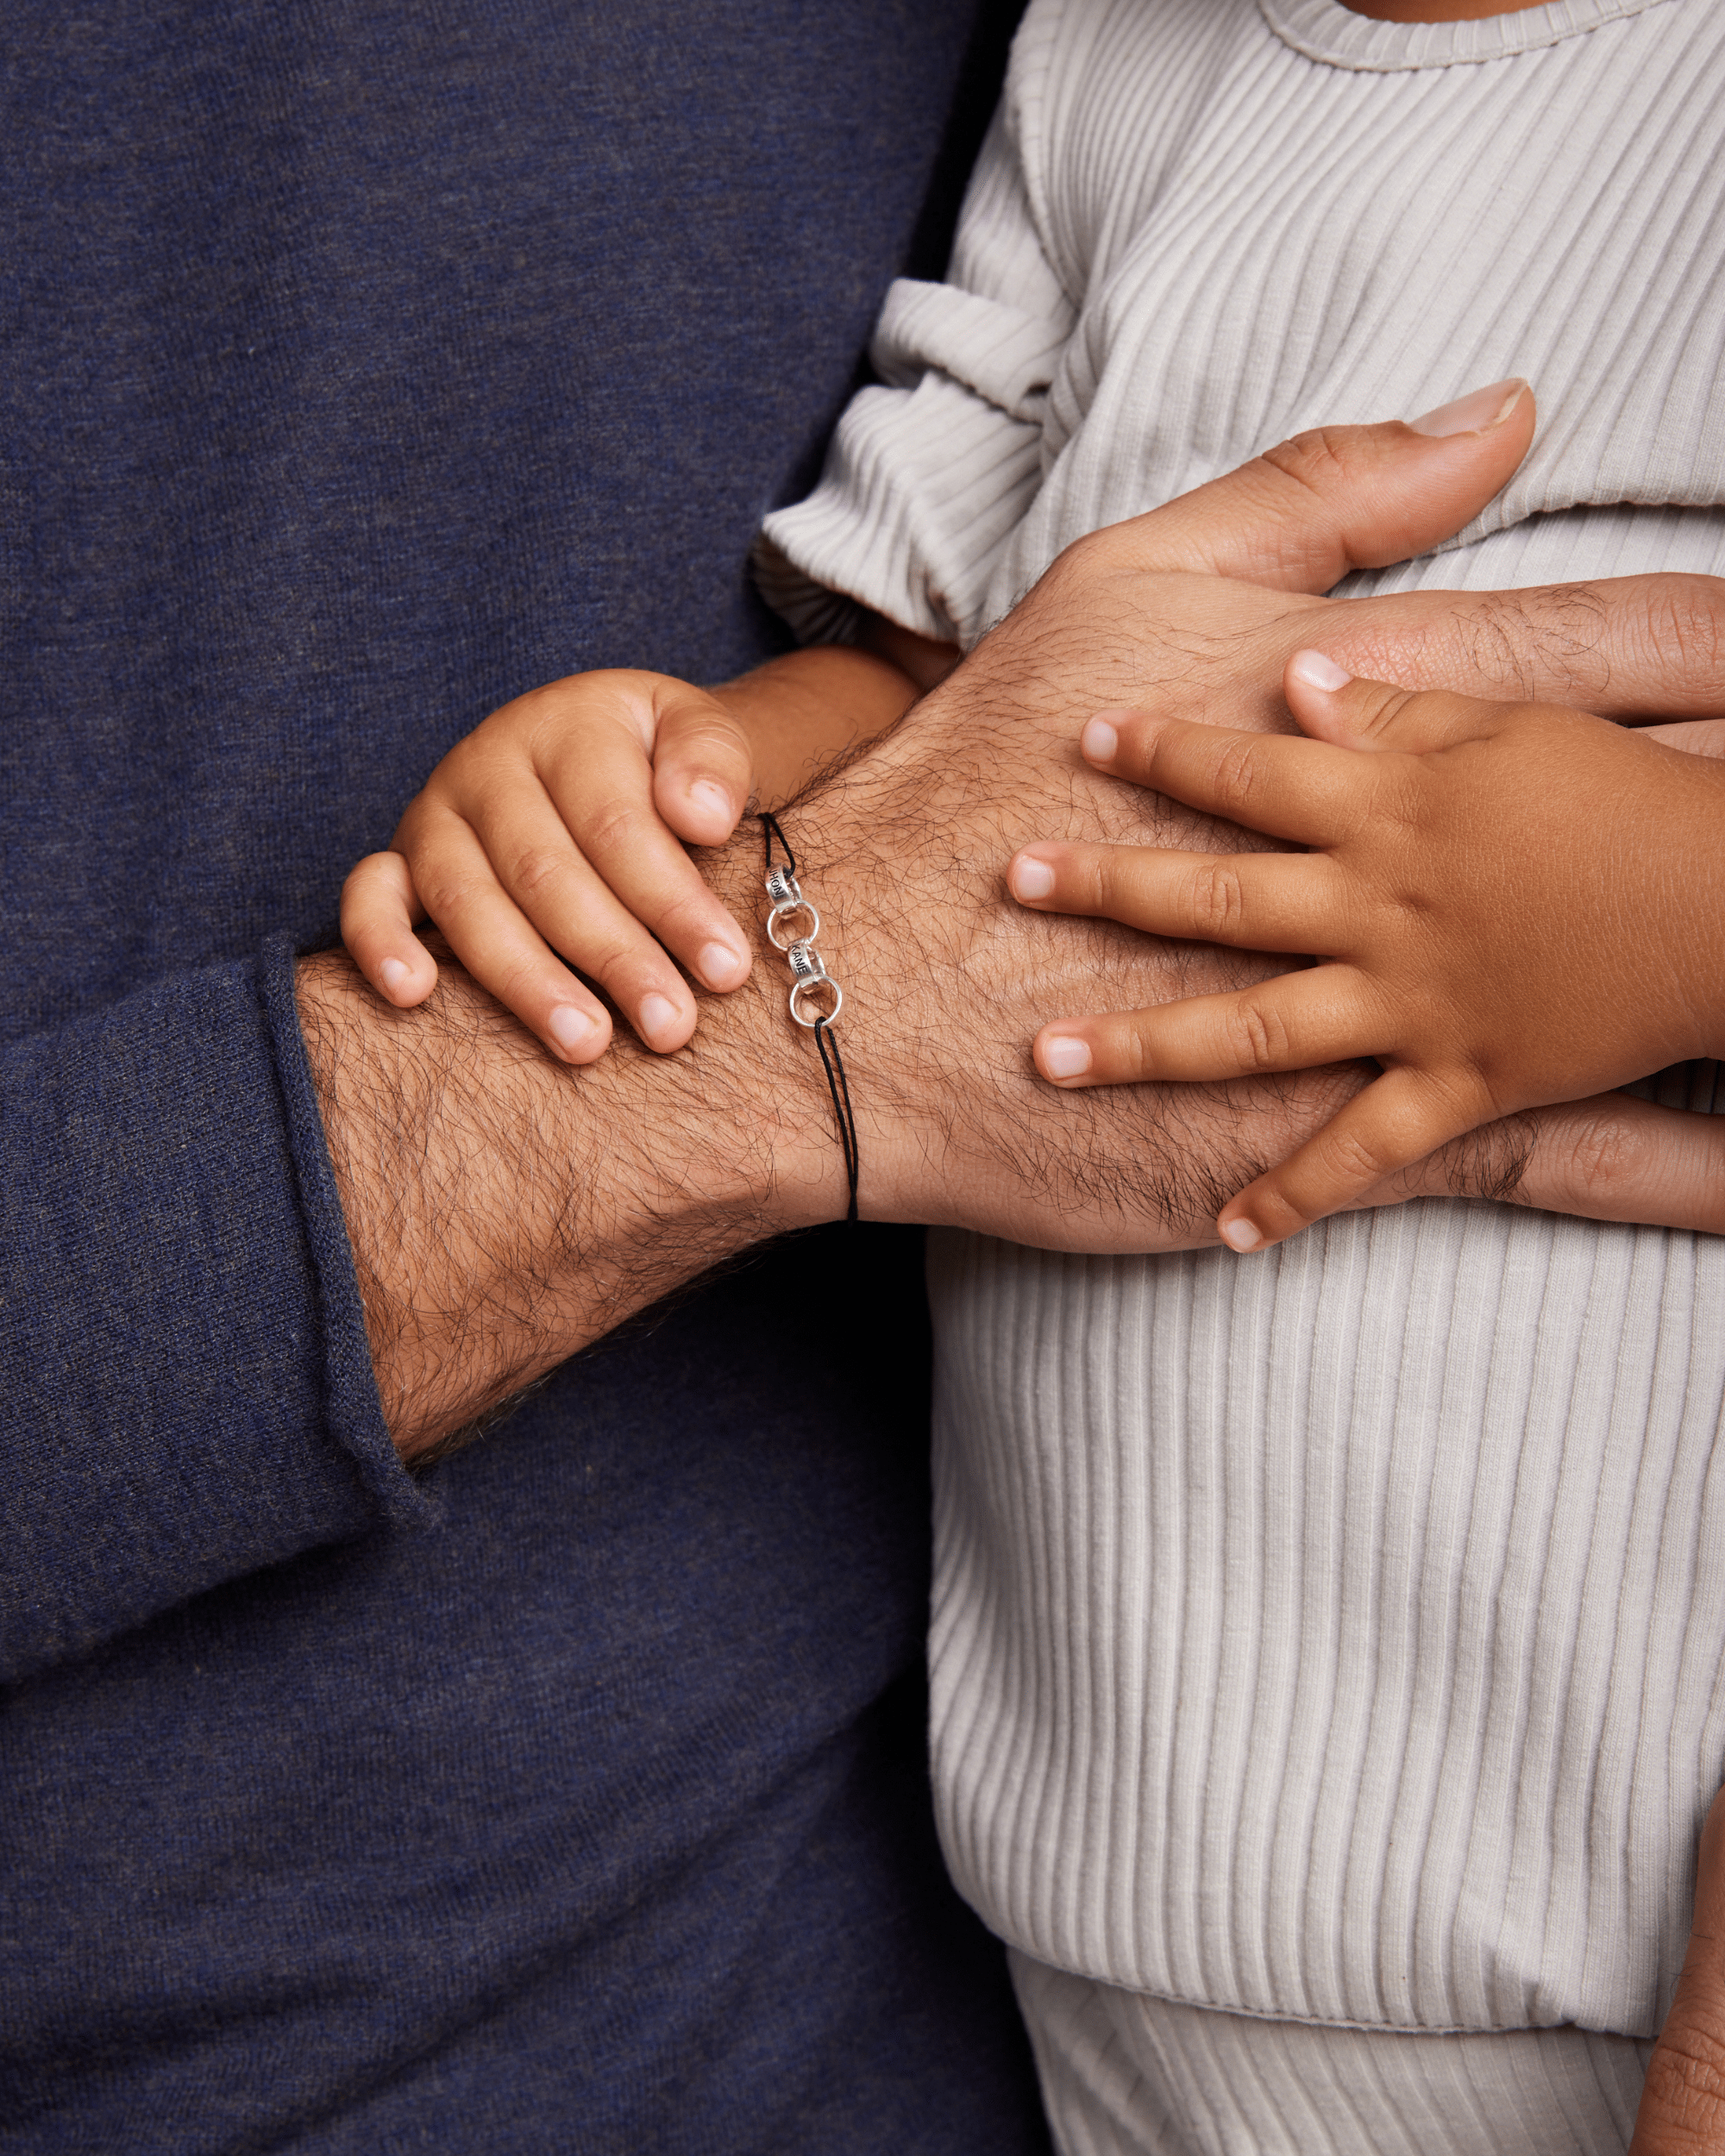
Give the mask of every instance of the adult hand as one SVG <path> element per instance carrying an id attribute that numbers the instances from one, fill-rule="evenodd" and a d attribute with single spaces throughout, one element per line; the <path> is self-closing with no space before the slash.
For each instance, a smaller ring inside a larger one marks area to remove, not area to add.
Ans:
<path id="1" fill-rule="evenodd" d="M 1712 579 L 1649 578 L 1508 594 L 1438 593 L 1336 603 L 1268 583 L 1327 582 L 1369 555 L 1374 536 L 1361 502 L 1380 513 L 1405 429 L 1342 430 L 1278 452 L 1270 468 L 1304 493 L 1297 546 L 1276 527 L 1274 487 L 1255 467 L 1068 551 L 1032 594 L 853 776 L 848 805 L 872 789 L 872 829 L 821 828 L 822 800 L 806 849 L 816 862 L 860 848 L 885 892 L 893 871 L 908 902 L 881 924 L 900 957 L 894 1017 L 907 1031 L 869 1069 L 859 1006 L 846 1033 L 857 1100 L 894 1108 L 872 1152 L 872 1203 L 879 1211 L 983 1225 L 1021 1241 L 1077 1249 L 1162 1249 L 1214 1240 L 1211 1209 L 1339 1107 L 1372 1072 L 1368 1065 L 1218 1084 L 1136 1085 L 1113 1103 L 1078 1093 L 1056 1111 L 1032 1072 L 1015 1018 L 1027 995 L 1040 1019 L 1063 1010 L 1164 1003 L 1262 979 L 1286 962 L 1122 932 L 1101 923 L 1016 918 L 994 903 L 999 865 L 1028 838 L 1130 842 L 1189 850 L 1266 849 L 1272 843 L 1095 774 L 1077 754 L 1080 722 L 1094 708 L 1132 705 L 1219 726 L 1291 730 L 1281 694 L 1287 657 L 1317 637 L 1339 659 L 1414 688 L 1441 681 L 1471 693 L 1581 703 L 1618 718 L 1725 709 L 1716 627 L 1725 587 Z M 1377 1187 L 1361 1203 L 1427 1193 L 1503 1197 L 1589 1214 L 1717 1228 L 1725 1219 L 1725 1127 L 1610 1094 L 1490 1128 Z M 945 1185 L 900 1196 L 884 1184 L 897 1140 L 906 1142 L 906 1183 L 915 1188 L 929 1158 L 947 1163 Z M 1194 560 L 1252 574 L 1253 586 L 1190 574 Z M 931 1006 L 919 982 L 951 977 L 964 986 Z M 938 1129 L 919 1122 L 919 1101 L 944 1102 Z M 1476 473 L 1495 447 L 1490 436 L 1472 442 Z M 1398 542 L 1427 544 L 1402 524 Z"/>
<path id="2" fill-rule="evenodd" d="M 1150 1002 L 1259 975 L 1277 962 L 1149 940 L 1109 924 L 1041 919 L 1007 899 L 1002 871 L 1015 849 L 1035 836 L 1217 844 L 1219 829 L 1086 768 L 1076 751 L 1079 719 L 1096 706 L 1151 703 L 1230 724 L 1279 723 L 1281 668 L 1325 609 L 1325 648 L 1374 677 L 1699 718 L 1725 706 L 1716 675 L 1680 663 L 1698 641 L 1663 633 L 1674 609 L 1706 620 L 1720 649 L 1721 592 L 1694 580 L 1633 580 L 1612 588 L 1483 598 L 1436 593 L 1333 605 L 1314 596 L 1355 566 L 1402 557 L 1457 529 L 1502 482 L 1527 445 L 1530 411 L 1489 431 L 1436 438 L 1396 425 L 1306 436 L 1186 499 L 1070 548 L 1024 605 L 875 752 L 809 794 L 786 818 L 825 924 L 819 949 L 848 995 L 841 1032 L 862 1133 L 862 1205 L 871 1217 L 957 1222 L 1052 1246 L 1147 1250 L 1210 1239 L 1220 1200 L 1320 1124 L 1362 1081 L 1352 1069 L 1208 1086 L 1062 1095 L 1036 1076 L 1026 1046 L 1044 1016 L 1098 1000 Z M 304 1024 L 390 1426 L 410 1457 L 712 1262 L 769 1234 L 844 1213 L 845 1181 L 819 1058 L 784 1009 L 788 975 L 757 931 L 756 964 L 743 987 L 711 1001 L 688 1050 L 651 1060 L 629 1044 L 585 1070 L 559 1066 L 453 967 L 420 1010 L 388 1011 L 334 955 L 307 962 L 301 982 Z M 1522 1128 L 1432 1170 L 1433 1185 L 1496 1194 L 1569 1154 Z M 761 920 L 761 852 L 749 829 L 705 864 L 739 918 Z"/>

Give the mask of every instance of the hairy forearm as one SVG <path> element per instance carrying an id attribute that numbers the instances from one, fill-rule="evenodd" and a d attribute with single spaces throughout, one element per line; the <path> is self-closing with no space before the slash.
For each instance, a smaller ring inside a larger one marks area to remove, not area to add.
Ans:
<path id="1" fill-rule="evenodd" d="M 408 1013 L 384 1006 L 339 953 L 304 961 L 298 981 L 302 1023 L 353 1250 L 383 1410 L 404 1458 L 422 1455 L 623 1319 L 737 1250 L 772 1234 L 844 1210 L 836 1149 L 819 1125 L 825 1097 L 762 966 L 743 990 L 708 1001 L 695 1043 L 674 1058 L 652 1057 L 624 1038 L 600 1062 L 578 1070 L 560 1064 L 457 968 L 446 963 L 433 999 Z M 753 838 L 714 857 L 715 881 L 731 887 L 750 919 Z"/>
<path id="2" fill-rule="evenodd" d="M 1213 1240 L 1216 1206 L 1327 1119 L 1363 1075 L 1352 1068 L 1202 1087 L 1140 1086 L 1057 1094 L 1035 1075 L 1027 1046 L 1038 1025 L 1063 1012 L 1150 1005 L 1279 968 L 1286 962 L 1158 941 L 1101 921 L 1055 920 L 1012 905 L 1002 876 L 1013 852 L 1034 838 L 1073 837 L 1196 847 L 1254 843 L 1088 769 L 1074 745 L 1086 712 L 1132 700 L 1238 723 L 1276 724 L 1275 682 L 1320 604 L 1201 578 L 1089 576 L 1082 613 L 1028 603 L 874 751 L 796 801 L 785 820 L 822 918 L 821 956 L 847 992 L 841 1031 L 862 1141 L 861 1205 L 865 1217 L 955 1222 L 1030 1243 L 1095 1251 L 1165 1250 Z M 784 963 L 762 937 L 760 837 L 754 824 L 702 864 L 738 920 L 753 924 L 759 964 L 743 988 L 704 1000 L 700 1026 L 687 1050 L 656 1058 L 623 1039 L 596 1065 L 559 1065 L 452 967 L 431 1001 L 410 1013 L 386 1009 L 338 957 L 309 960 L 300 975 L 304 1022 L 353 1244 L 385 1410 L 405 1456 L 414 1457 L 631 1313 L 752 1241 L 844 1211 L 841 1157 L 813 1042 L 787 1018 Z M 1338 648 L 1402 622 L 1426 649 L 1474 603 L 1414 598 L 1329 611 Z M 1435 1189 L 1513 1191 L 1532 1140 L 1519 1129 L 1433 1169 Z M 797 655 L 738 693 L 794 701 L 833 664 L 882 691 L 877 713 L 917 686 L 856 672 L 868 654 Z"/>
<path id="3" fill-rule="evenodd" d="M 386 1006 L 336 953 L 305 961 L 298 977 L 302 1020 L 350 1237 L 384 1412 L 405 1458 L 436 1448 L 548 1369 L 713 1263 L 767 1235 L 844 1210 L 844 1190 L 818 1058 L 784 1012 L 784 964 L 762 937 L 758 825 L 749 823 L 728 848 L 701 856 L 704 868 L 740 922 L 755 924 L 760 963 L 744 988 L 706 1002 L 695 1041 L 673 1057 L 651 1056 L 624 1036 L 599 1063 L 575 1069 L 557 1062 L 446 956 L 432 1000 L 408 1012 Z M 918 684 L 892 661 L 850 647 L 788 654 L 719 692 L 750 727 L 763 805 L 781 804 L 894 724 L 918 694 Z"/>

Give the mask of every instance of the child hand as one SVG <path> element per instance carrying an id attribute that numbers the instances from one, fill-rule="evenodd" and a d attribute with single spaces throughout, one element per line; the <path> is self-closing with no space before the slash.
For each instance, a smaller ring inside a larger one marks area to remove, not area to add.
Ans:
<path id="1" fill-rule="evenodd" d="M 1605 1091 L 1672 1063 L 1725 1049 L 1725 766 L 1580 712 L 1402 690 L 1348 676 L 1320 653 L 1302 652 L 1289 661 L 1284 692 L 1307 741 L 1122 713 L 1099 714 L 1084 730 L 1084 754 L 1096 767 L 1308 851 L 1213 856 L 1153 849 L 1037 845 L 1014 858 L 1008 881 L 1020 902 L 1068 913 L 1103 916 L 1164 936 L 1320 956 L 1321 962 L 1235 993 L 1197 997 L 1150 1010 L 1056 1022 L 1038 1036 L 1034 1054 L 1044 1075 L 1063 1086 L 1235 1077 L 1374 1056 L 1384 1072 L 1301 1149 L 1222 1209 L 1219 1232 L 1237 1250 L 1263 1248 L 1334 1211 L 1460 1134 L 1510 1112 Z"/>
<path id="2" fill-rule="evenodd" d="M 673 957 L 715 991 L 737 987 L 751 969 L 750 945 L 678 843 L 718 846 L 733 832 L 754 785 L 751 748 L 743 726 L 715 696 L 663 674 L 612 669 L 567 678 L 504 705 L 447 755 L 404 815 L 389 850 L 363 859 L 347 878 L 342 905 L 342 937 L 357 965 L 381 995 L 404 1010 L 423 1001 L 436 982 L 436 963 L 412 927 L 429 916 L 467 969 L 566 1062 L 588 1063 L 605 1053 L 612 1031 L 609 1012 L 561 960 L 596 978 L 654 1050 L 680 1049 L 695 1029 L 695 1001 Z"/>

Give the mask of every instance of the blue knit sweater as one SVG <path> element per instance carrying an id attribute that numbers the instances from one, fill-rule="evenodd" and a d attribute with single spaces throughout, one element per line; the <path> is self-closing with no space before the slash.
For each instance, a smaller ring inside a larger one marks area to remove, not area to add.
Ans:
<path id="1" fill-rule="evenodd" d="M 771 648 L 740 566 L 762 511 L 804 485 L 923 197 L 973 4 L 387 0 L 11 0 L 0 25 L 0 909 L 4 1136 L 0 1149 L 0 2148 L 39 2151 L 1020 2151 L 1044 2145 L 997 1959 L 944 1883 L 927 1827 L 916 1688 L 925 1576 L 921 1319 L 914 1244 L 878 1231 L 799 1247 L 859 1320 L 812 1382 L 778 1357 L 772 1258 L 568 1367 L 491 1438 L 415 1482 L 398 1468 L 380 1420 L 346 1244 L 290 1004 L 289 954 L 330 939 L 336 892 L 448 746 L 509 693 L 575 667 L 630 661 L 716 680 Z"/>

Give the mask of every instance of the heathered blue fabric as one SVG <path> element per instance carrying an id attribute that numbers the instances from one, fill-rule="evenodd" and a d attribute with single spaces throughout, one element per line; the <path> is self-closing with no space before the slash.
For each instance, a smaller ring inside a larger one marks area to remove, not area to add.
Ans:
<path id="1" fill-rule="evenodd" d="M 773 647 L 742 565 L 761 511 L 804 485 L 918 215 L 974 18 L 974 0 L 759 3 L 219 0 L 13 1 L 0 18 L 0 2148 L 36 2151 L 1032 2152 L 1047 2146 L 996 1953 L 944 1882 L 928 1822 L 918 1683 L 926 1581 L 925 1347 L 914 1238 L 862 1230 L 770 1254 L 569 1366 L 481 1445 L 414 1482 L 397 1466 L 379 1419 L 346 1245 L 292 1016 L 288 954 L 328 938 L 337 886 L 449 744 L 511 692 L 574 667 L 629 661 L 716 680 Z M 817 1357 L 787 1351 L 785 1311 L 819 1312 Z"/>

